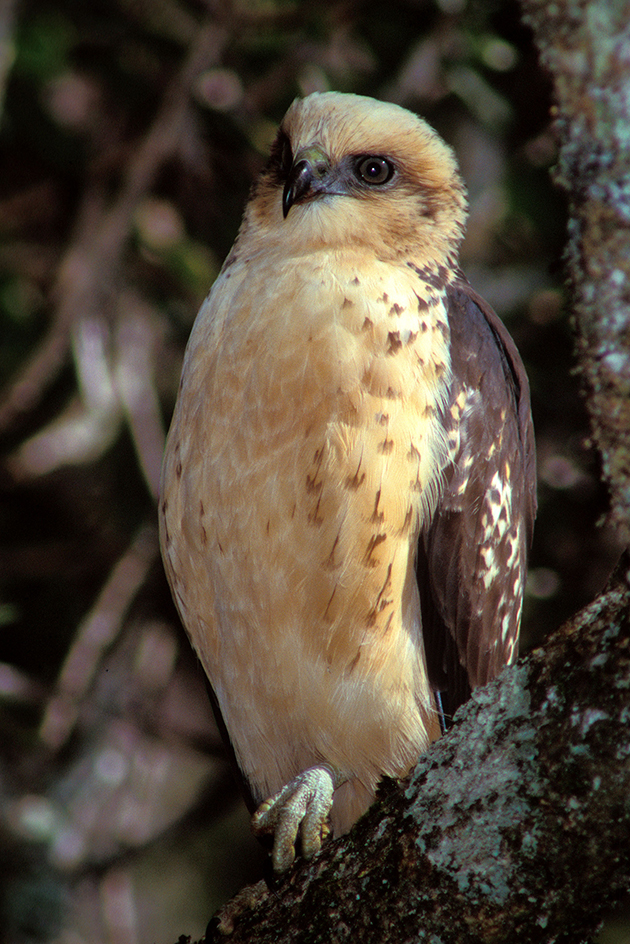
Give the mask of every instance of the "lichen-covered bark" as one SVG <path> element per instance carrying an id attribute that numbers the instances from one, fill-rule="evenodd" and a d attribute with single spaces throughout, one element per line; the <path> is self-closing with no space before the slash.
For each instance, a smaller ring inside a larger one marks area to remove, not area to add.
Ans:
<path id="1" fill-rule="evenodd" d="M 555 125 L 560 148 L 556 179 L 568 194 L 570 218 L 567 263 L 572 290 L 579 362 L 586 388 L 594 442 L 601 453 L 603 472 L 611 491 L 611 519 L 628 535 L 630 531 L 630 54 L 630 2 L 626 0 L 522 0 L 526 20 L 533 28 L 541 59 L 553 78 L 556 104 Z"/>
<path id="2" fill-rule="evenodd" d="M 428 942 L 432 944 L 586 942 L 605 911 L 630 883 L 630 557 L 625 557 L 605 594 L 559 631 L 539 650 L 502 674 L 493 684 L 475 693 L 451 731 L 420 760 L 406 789 L 389 788 L 347 838 L 327 845 L 311 864 L 299 864 L 273 890 L 261 885 L 247 891 L 212 921 L 206 941 L 305 942 Z"/>

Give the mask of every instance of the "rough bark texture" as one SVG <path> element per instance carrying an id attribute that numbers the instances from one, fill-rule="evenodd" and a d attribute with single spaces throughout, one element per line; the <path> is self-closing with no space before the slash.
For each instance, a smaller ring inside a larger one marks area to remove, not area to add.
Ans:
<path id="1" fill-rule="evenodd" d="M 205 941 L 308 942 L 430 942 L 434 944 L 485 942 L 586 942 L 606 911 L 630 883 L 630 557 L 624 557 L 606 592 L 529 657 L 503 673 L 494 683 L 478 691 L 458 715 L 454 728 L 421 759 L 406 789 L 389 788 L 347 838 L 327 845 L 311 864 L 299 864 L 271 890 L 262 884 L 244 892 L 212 920 Z"/>
<path id="2" fill-rule="evenodd" d="M 555 178 L 568 194 L 570 219 L 567 264 L 572 290 L 579 362 L 586 388 L 594 442 L 601 452 L 603 473 L 611 491 L 611 518 L 628 536 L 630 517 L 630 177 L 628 157 L 630 150 L 630 7 L 628 0 L 558 0 L 523 0 L 526 22 L 533 27 L 542 62 L 553 78 L 556 107 L 555 123 L 560 149 Z"/>

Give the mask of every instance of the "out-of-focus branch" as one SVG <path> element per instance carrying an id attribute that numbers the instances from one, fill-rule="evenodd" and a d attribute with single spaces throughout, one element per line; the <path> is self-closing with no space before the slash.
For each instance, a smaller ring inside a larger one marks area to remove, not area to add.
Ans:
<path id="1" fill-rule="evenodd" d="M 117 388 L 138 458 L 138 463 L 153 499 L 157 501 L 165 434 L 155 382 L 156 331 L 154 326 L 160 322 L 145 300 L 134 291 L 126 291 L 120 297 L 116 337 L 117 351 L 115 375 Z"/>
<path id="2" fill-rule="evenodd" d="M 90 267 L 86 258 L 86 249 L 98 228 L 103 211 L 103 197 L 98 187 L 88 187 L 83 198 L 71 243 L 60 265 L 52 296 L 57 302 L 51 323 L 46 334 L 6 393 L 4 399 L 0 404 L 0 433 L 10 428 L 17 419 L 36 405 L 67 359 L 72 321 L 80 310 L 77 305 L 88 297 Z"/>
<path id="3" fill-rule="evenodd" d="M 553 78 L 556 104 L 555 123 L 560 149 L 555 178 L 568 194 L 570 215 L 567 260 L 572 292 L 580 370 L 585 381 L 594 442 L 601 453 L 604 476 L 611 490 L 611 518 L 629 540 L 630 532 L 630 175 L 627 168 L 630 143 L 630 1 L 614 0 L 604 3 L 534 0 L 522 0 L 526 20 L 533 28 L 541 59 Z"/>
<path id="4" fill-rule="evenodd" d="M 131 158 L 119 192 L 112 205 L 108 206 L 98 187 L 88 188 L 80 210 L 74 236 L 61 264 L 52 294 L 55 310 L 48 333 L 9 390 L 0 408 L 0 431 L 9 428 L 18 418 L 36 405 L 67 359 L 72 327 L 77 319 L 107 317 L 117 285 L 117 277 L 122 255 L 132 230 L 134 213 L 139 203 L 150 189 L 161 167 L 177 152 L 190 115 L 191 91 L 200 73 L 218 60 L 226 37 L 226 32 L 212 21 L 200 27 L 183 67 L 165 93 L 161 108 L 148 132 Z"/>
<path id="5" fill-rule="evenodd" d="M 71 324 L 71 340 L 77 380 L 78 392 L 65 409 L 46 426 L 22 443 L 6 461 L 7 469 L 16 481 L 47 474 L 64 465 L 79 464 L 98 459 L 116 439 L 122 420 L 122 412 L 117 389 L 110 364 L 111 333 L 106 318 L 82 316 Z"/>
<path id="6" fill-rule="evenodd" d="M 155 360 L 160 321 L 151 308 L 137 293 L 127 289 L 119 295 L 117 321 L 114 333 L 105 317 L 81 317 L 72 324 L 71 336 L 79 393 L 51 423 L 21 444 L 6 461 L 7 469 L 16 481 L 47 474 L 64 465 L 81 464 L 98 459 L 115 441 L 122 423 L 126 419 L 137 454 L 139 466 L 152 498 L 157 501 L 160 471 L 165 435 L 155 382 Z"/>
<path id="7" fill-rule="evenodd" d="M 59 750 L 66 742 L 74 728 L 82 702 L 89 690 L 104 654 L 114 642 L 122 628 L 129 607 L 146 578 L 149 569 L 158 554 L 156 530 L 144 527 L 138 532 L 129 548 L 114 567 L 91 611 L 81 623 L 61 669 L 53 694 L 45 710 L 40 730 L 40 738 L 51 751 Z"/>

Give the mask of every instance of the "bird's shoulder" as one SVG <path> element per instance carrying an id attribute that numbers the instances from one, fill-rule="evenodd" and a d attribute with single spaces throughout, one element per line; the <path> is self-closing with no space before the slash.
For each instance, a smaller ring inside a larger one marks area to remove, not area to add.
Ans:
<path id="1" fill-rule="evenodd" d="M 530 536 L 536 509 L 535 474 L 535 445 L 532 419 L 529 381 L 521 356 L 511 335 L 501 319 L 483 297 L 477 293 L 461 273 L 447 288 L 447 307 L 451 341 L 451 358 L 453 378 L 451 401 L 462 404 L 467 394 L 473 396 L 474 403 L 469 405 L 469 422 L 476 417 L 480 421 L 475 434 L 482 439 L 499 438 L 506 420 L 512 424 L 517 441 L 515 447 L 524 458 L 523 477 L 526 487 L 526 497 L 528 532 Z"/>

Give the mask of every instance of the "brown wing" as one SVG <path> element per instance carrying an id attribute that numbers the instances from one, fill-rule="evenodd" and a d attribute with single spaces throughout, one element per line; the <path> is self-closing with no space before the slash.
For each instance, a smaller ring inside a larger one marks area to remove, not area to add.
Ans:
<path id="1" fill-rule="evenodd" d="M 467 699 L 472 689 L 489 681 L 516 656 L 527 558 L 536 510 L 536 482 L 535 451 L 528 382 L 520 356 L 504 325 L 488 305 L 461 279 L 447 289 L 453 378 L 449 402 L 443 416 L 451 448 L 452 463 L 447 470 L 445 485 L 429 528 L 420 536 L 417 569 L 429 679 L 440 694 L 444 713 L 447 718 Z"/>

